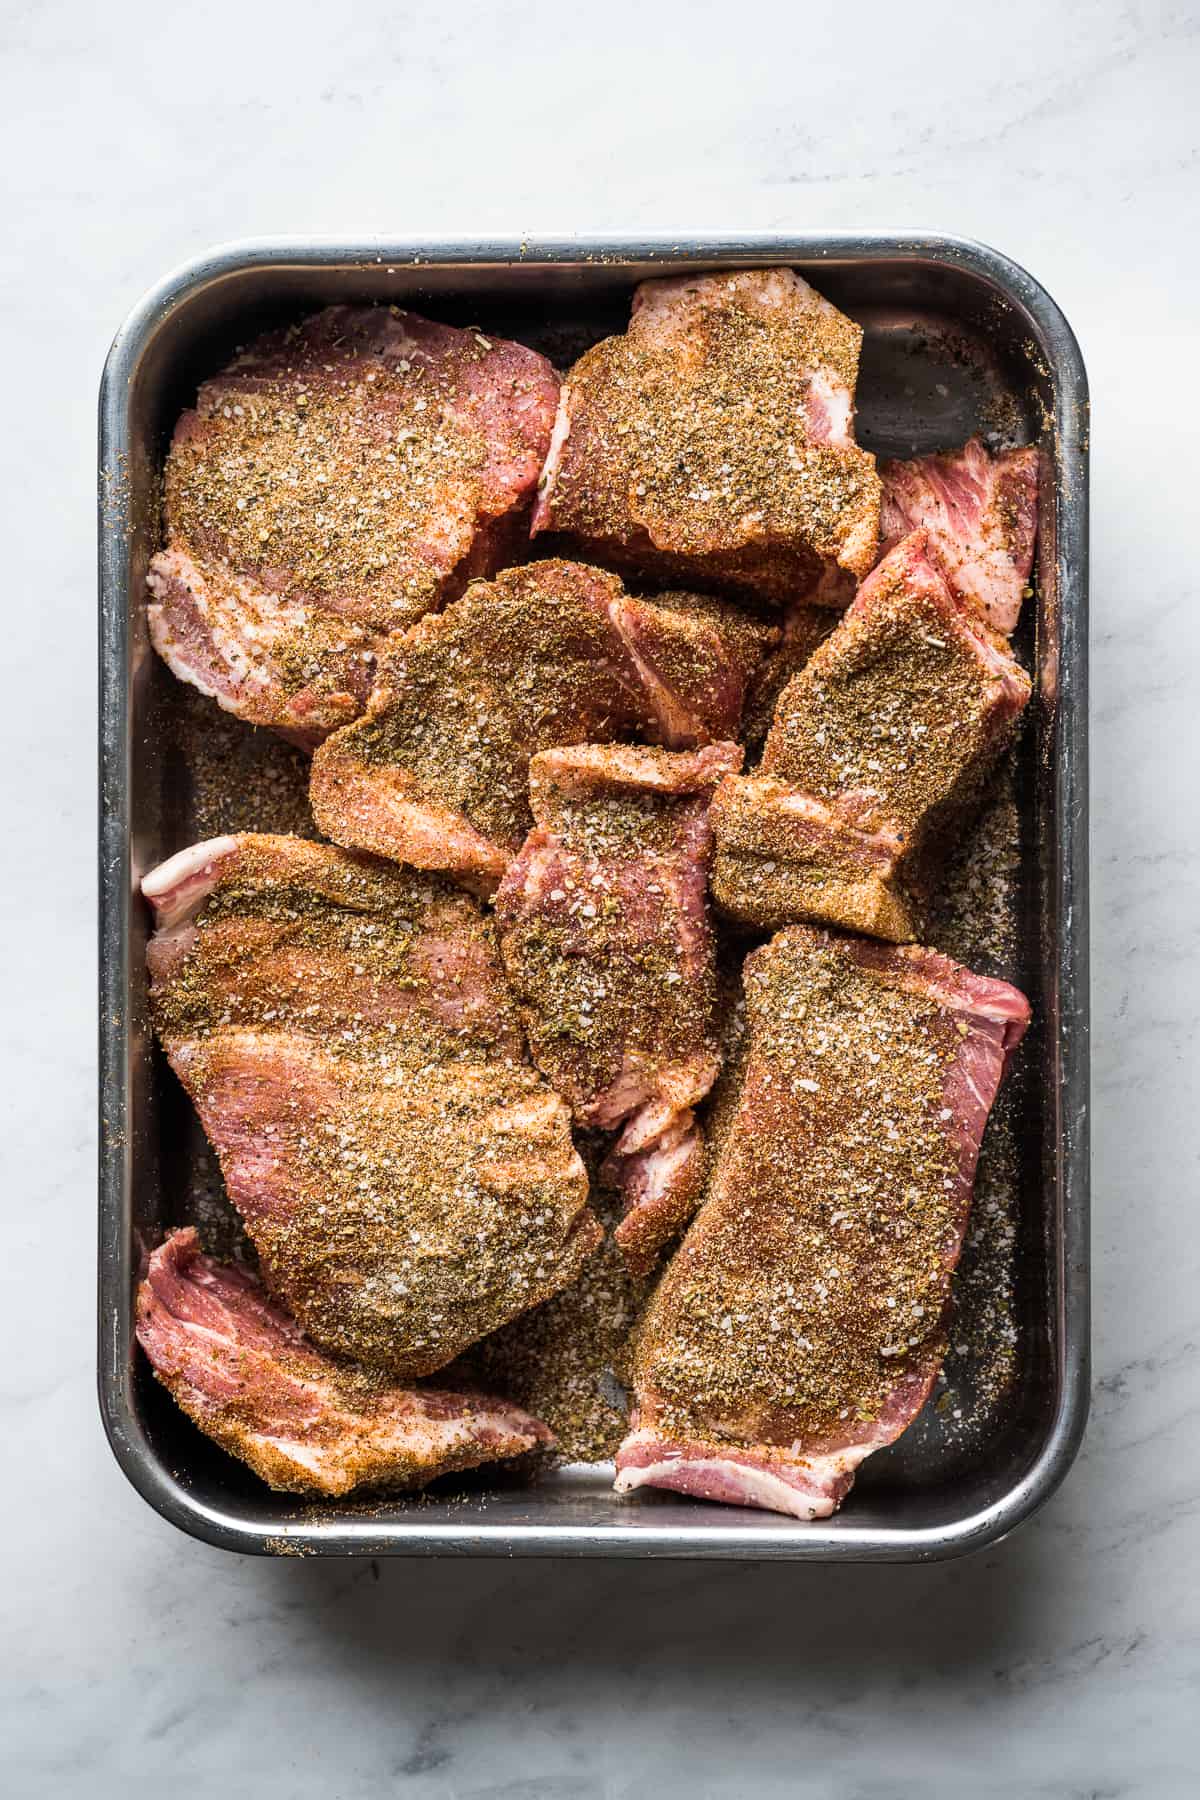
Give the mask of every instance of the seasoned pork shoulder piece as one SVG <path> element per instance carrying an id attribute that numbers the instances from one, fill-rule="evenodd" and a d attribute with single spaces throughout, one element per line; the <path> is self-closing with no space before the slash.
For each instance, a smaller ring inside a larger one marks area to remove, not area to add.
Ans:
<path id="1" fill-rule="evenodd" d="M 635 1340 L 633 1429 L 617 1455 L 619 1492 L 647 1485 L 811 1519 L 831 1514 L 844 1497 L 863 1458 L 904 1432 L 928 1397 L 945 1354 L 951 1277 L 963 1242 L 981 1136 L 1004 1070 L 1030 1019 L 1027 1001 L 1007 983 L 983 979 L 925 948 L 899 949 L 795 926 L 752 954 L 745 964 L 747 1040 L 736 1066 L 738 1089 L 721 1132 L 708 1196 L 650 1303 Z"/>
<path id="2" fill-rule="evenodd" d="M 499 564 L 523 535 L 554 418 L 559 382 L 546 360 L 519 345 L 427 321 L 397 308 L 339 306 L 261 338 L 198 391 L 197 406 L 178 421 L 166 468 L 166 549 L 151 563 L 149 625 L 152 642 L 174 671 L 244 719 L 275 727 L 307 748 L 360 712 L 370 690 L 375 656 L 386 635 L 405 628 Z"/>
<path id="3" fill-rule="evenodd" d="M 322 1348 L 409 1375 L 437 1370 L 475 1340 L 571 1282 L 602 1232 L 587 1206 L 587 1176 L 571 1141 L 569 1109 L 524 1061 L 518 1019 L 502 977 L 492 927 L 469 897 L 432 878 L 298 839 L 245 835 L 193 846 L 148 876 L 142 885 L 159 921 L 148 951 L 155 1027 L 219 1157 L 228 1192 L 248 1227 L 269 1285 Z"/>
<path id="4" fill-rule="evenodd" d="M 769 929 L 801 918 L 830 923 L 893 941 L 909 940 L 918 934 L 921 908 L 946 848 L 969 815 L 1030 694 L 1031 683 L 1004 641 L 952 590 L 922 530 L 901 541 L 864 583 L 852 607 L 781 694 L 759 768 L 721 784 L 711 810 L 716 843 L 711 887 L 720 908 L 741 921 Z"/>
<path id="5" fill-rule="evenodd" d="M 862 331 L 791 270 L 779 268 L 654 280 L 638 287 L 628 332 L 593 346 L 572 369 L 564 384 L 534 520 L 533 531 L 562 533 L 585 554 L 633 576 L 719 587 L 783 604 L 805 596 L 843 607 L 877 557 L 880 485 L 872 455 L 855 445 L 852 426 Z"/>
<path id="6" fill-rule="evenodd" d="M 881 464 L 883 503 L 881 522 L 884 550 L 890 550 L 914 529 L 926 528 L 929 545 L 956 595 L 975 608 L 994 630 L 1010 635 L 1015 629 L 1031 575 L 1037 527 L 1038 451 L 1033 446 L 990 455 L 978 438 L 971 440 L 958 451 Z"/>
<path id="7" fill-rule="evenodd" d="M 396 1387 L 372 1372 L 341 1363 L 319 1352 L 246 1269 L 218 1264 L 201 1254 L 194 1229 L 178 1230 L 153 1253 L 137 1299 L 137 1336 L 157 1376 L 189 1417 L 224 1450 L 243 1461 L 275 1491 L 338 1497 L 358 1489 L 419 1488 L 439 1475 L 520 1454 L 552 1441 L 546 1428 L 519 1408 L 480 1394 Z"/>
<path id="8" fill-rule="evenodd" d="M 536 824 L 497 892 L 496 913 L 503 963 L 518 1001 L 534 1061 L 585 1127 L 621 1131 L 605 1171 L 623 1195 L 627 1212 L 615 1234 L 631 1265 L 640 1273 L 686 1222 L 699 1198 L 704 1170 L 704 1140 L 693 1111 L 717 1075 L 715 949 L 706 900 L 709 798 L 719 779 L 740 767 L 741 751 L 726 742 L 691 752 L 590 745 L 540 753 L 530 764 L 530 791 Z"/>
<path id="9" fill-rule="evenodd" d="M 752 654 L 736 630 L 701 609 L 654 604 L 629 597 L 616 577 L 583 565 L 550 561 L 507 570 L 490 583 L 476 585 L 442 614 L 415 627 L 388 653 L 365 717 L 335 734 L 314 757 L 310 800 L 319 826 L 336 842 L 422 867 L 449 871 L 485 892 L 493 891 L 529 829 L 528 770 L 531 756 L 548 747 L 640 736 L 670 747 L 686 747 L 733 735 L 742 703 Z"/>

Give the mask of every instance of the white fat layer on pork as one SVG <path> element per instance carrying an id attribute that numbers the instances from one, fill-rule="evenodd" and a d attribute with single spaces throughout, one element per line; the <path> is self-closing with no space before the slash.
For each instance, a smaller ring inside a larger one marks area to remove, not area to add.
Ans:
<path id="1" fill-rule="evenodd" d="M 189 923 L 218 884 L 221 864 L 238 851 L 237 840 L 231 836 L 222 836 L 187 847 L 166 860 L 145 876 L 141 884 L 142 894 L 154 909 L 159 932 L 171 931 Z"/>
<path id="2" fill-rule="evenodd" d="M 538 504 L 531 530 L 535 533 L 539 529 L 555 486 L 564 450 L 570 431 L 570 388 L 565 382 L 560 391 L 556 415 L 546 456 L 537 484 Z"/>
<path id="3" fill-rule="evenodd" d="M 642 1466 L 621 1467 L 614 1483 L 615 1492 L 626 1493 L 641 1487 L 658 1487 L 705 1497 L 699 1490 L 705 1481 L 736 1490 L 744 1505 L 774 1511 L 808 1521 L 829 1516 L 835 1511 L 838 1484 L 858 1467 L 877 1445 L 865 1442 L 824 1456 L 803 1459 L 792 1466 L 790 1477 L 731 1458 L 695 1456 L 665 1447 L 660 1459 Z M 622 1447 L 622 1455 L 644 1444 L 657 1443 L 654 1432 L 648 1429 L 632 1433 Z"/>

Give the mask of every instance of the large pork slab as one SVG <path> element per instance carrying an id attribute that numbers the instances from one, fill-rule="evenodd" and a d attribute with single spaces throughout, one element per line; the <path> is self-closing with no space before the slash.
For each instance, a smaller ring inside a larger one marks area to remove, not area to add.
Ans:
<path id="1" fill-rule="evenodd" d="M 142 886 L 159 919 L 148 952 L 155 1026 L 219 1156 L 229 1196 L 246 1221 L 268 1283 L 318 1346 L 408 1375 L 435 1371 L 475 1340 L 572 1281 L 601 1234 L 587 1202 L 587 1176 L 571 1141 L 569 1109 L 524 1060 L 517 1014 L 504 983 L 492 927 L 471 898 L 434 878 L 297 839 L 243 835 L 191 847 L 148 876 Z"/>
<path id="2" fill-rule="evenodd" d="M 401 1387 L 319 1352 L 246 1269 L 214 1262 L 201 1254 L 195 1230 L 177 1230 L 153 1254 L 137 1300 L 137 1336 L 157 1376 L 192 1420 L 222 1448 L 237 1457 L 277 1491 L 338 1497 L 358 1489 L 419 1488 L 437 1476 L 526 1452 L 551 1441 L 547 1429 L 521 1409 L 481 1394 Z"/>
<path id="3" fill-rule="evenodd" d="M 402 630 L 501 562 L 522 536 L 554 417 L 559 382 L 547 361 L 521 345 L 434 323 L 394 307 L 338 306 L 259 339 L 199 389 L 196 407 L 181 415 L 168 457 L 165 482 L 166 548 L 151 564 L 148 618 L 152 641 L 174 672 L 250 722 L 278 728 L 307 748 L 360 712 L 371 686 L 375 656 L 387 635 Z"/>
<path id="4" fill-rule="evenodd" d="M 1007 983 L 982 978 L 926 949 L 893 947 L 795 926 L 750 955 L 745 964 L 746 1039 L 735 1061 L 736 1090 L 722 1104 L 715 1166 L 707 1198 L 649 1305 L 635 1342 L 633 1427 L 618 1455 L 618 1491 L 650 1486 L 812 1518 L 828 1515 L 842 1501 L 863 1458 L 904 1432 L 927 1399 L 944 1357 L 952 1275 L 964 1239 L 981 1137 L 1006 1064 L 1029 1022 L 1028 1002 Z"/>
<path id="5" fill-rule="evenodd" d="M 588 350 L 566 377 L 534 521 L 534 531 L 563 534 L 585 554 L 635 577 L 709 585 L 782 604 L 808 595 L 826 604 L 845 605 L 877 556 L 881 488 L 872 456 L 853 441 L 853 412 L 862 330 L 788 268 L 678 277 L 647 282 L 638 287 L 628 331 Z"/>

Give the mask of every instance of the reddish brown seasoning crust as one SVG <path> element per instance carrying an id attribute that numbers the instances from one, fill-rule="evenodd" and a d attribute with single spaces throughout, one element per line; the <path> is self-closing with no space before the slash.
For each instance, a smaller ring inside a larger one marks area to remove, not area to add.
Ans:
<path id="1" fill-rule="evenodd" d="M 862 588 L 853 606 L 780 697 L 758 771 L 723 783 L 711 812 L 717 845 L 711 885 L 720 907 L 743 922 L 769 928 L 801 917 L 836 924 L 898 942 L 918 935 L 922 904 L 948 844 L 969 816 L 1028 699 L 1031 683 L 1008 649 L 950 589 L 921 532 L 913 533 L 883 560 Z"/>
<path id="2" fill-rule="evenodd" d="M 506 974 L 519 1001 L 532 1057 L 584 1126 L 622 1130 L 604 1172 L 623 1194 L 628 1214 L 616 1233 L 635 1270 L 644 1271 L 695 1210 L 704 1174 L 703 1140 L 692 1109 L 704 1098 L 717 1074 L 715 944 L 706 903 L 707 805 L 717 781 L 740 766 L 739 747 L 722 743 L 691 752 L 590 745 L 541 753 L 531 763 L 530 784 L 536 823 L 497 894 L 496 913 Z"/>
<path id="3" fill-rule="evenodd" d="M 318 825 L 337 842 L 421 866 L 447 869 L 486 892 L 494 888 L 532 823 L 527 790 L 530 757 L 549 747 L 640 736 L 671 746 L 688 746 L 732 735 L 740 712 L 753 650 L 730 610 L 658 605 L 628 596 L 617 577 L 583 565 L 549 560 L 507 570 L 488 583 L 475 584 L 447 611 L 413 629 L 389 652 L 365 717 L 332 737 L 314 757 L 311 798 Z"/>
<path id="4" fill-rule="evenodd" d="M 298 838 L 243 833 L 200 848 L 191 874 L 166 885 L 159 879 L 178 859 L 146 878 L 145 890 L 158 912 L 158 930 L 148 948 L 155 1026 L 165 1042 L 203 1038 L 222 1031 L 300 1032 L 335 1059 L 365 1064 L 387 1072 L 451 1060 L 523 1062 L 519 1019 L 500 970 L 493 928 L 470 898 L 441 879 Z"/>
<path id="5" fill-rule="evenodd" d="M 568 1109 L 524 1063 L 517 1018 L 500 972 L 492 928 L 469 898 L 439 881 L 304 841 L 249 836 L 194 848 L 146 879 L 161 922 L 149 949 L 156 1027 L 220 1157 L 227 1189 L 246 1222 L 271 1285 L 321 1346 L 410 1375 L 434 1371 L 470 1342 L 571 1281 L 601 1233 L 587 1206 L 587 1176 L 571 1142 Z"/>
<path id="6" fill-rule="evenodd" d="M 258 341 L 199 391 L 196 408 L 179 420 L 165 472 L 167 548 L 152 564 L 150 622 L 153 642 L 173 668 L 247 720 L 279 727 L 309 745 L 360 711 L 370 687 L 374 656 L 387 634 L 404 629 L 517 547 L 549 436 L 559 384 L 546 360 L 518 345 L 433 323 L 395 308 L 335 307 Z"/>
<path id="7" fill-rule="evenodd" d="M 783 645 L 787 632 L 775 609 L 731 601 L 714 595 L 684 590 L 667 589 L 645 596 L 654 607 L 706 622 L 716 629 L 728 655 L 739 671 L 748 696 L 758 693 L 766 669 Z M 827 612 L 818 615 L 826 632 L 834 621 Z"/>
<path id="8" fill-rule="evenodd" d="M 461 1063 L 382 1076 L 340 1063 L 315 1046 L 259 1033 L 226 1033 L 197 1048 L 176 1046 L 172 1059 L 218 1152 L 230 1197 L 244 1216 L 269 1281 L 315 1341 L 331 1351 L 411 1376 L 436 1372 L 470 1343 L 573 1281 L 601 1233 L 587 1206 L 587 1179 L 571 1141 L 568 1111 L 530 1069 Z"/>
<path id="9" fill-rule="evenodd" d="M 825 602 L 844 606 L 876 557 L 881 489 L 872 456 L 855 445 L 850 432 L 862 331 L 789 270 L 777 269 L 655 281 L 638 288 L 629 330 L 590 349 L 566 377 L 533 530 L 562 533 L 589 555 L 634 576 L 718 586 L 782 604 L 811 593 Z"/>
<path id="10" fill-rule="evenodd" d="M 928 950 L 898 950 L 793 926 L 747 958 L 745 974 L 748 1036 L 738 1056 L 736 1100 L 726 1094 L 710 1195 L 660 1284 L 639 1329 L 635 1355 L 636 1427 L 618 1459 L 624 1488 L 644 1481 L 814 1515 L 833 1509 L 862 1456 L 903 1431 L 922 1405 L 942 1359 L 950 1280 L 964 1234 L 980 1137 L 1005 1061 L 1027 1024 L 1029 1007 L 1007 984 L 982 980 Z"/>

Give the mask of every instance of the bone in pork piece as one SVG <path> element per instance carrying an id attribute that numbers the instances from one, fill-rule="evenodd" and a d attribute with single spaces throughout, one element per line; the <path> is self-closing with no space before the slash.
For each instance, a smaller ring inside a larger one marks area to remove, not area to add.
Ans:
<path id="1" fill-rule="evenodd" d="M 360 1489 L 419 1488 L 438 1476 L 527 1452 L 552 1441 L 546 1428 L 516 1406 L 475 1393 L 401 1388 L 319 1352 L 246 1269 L 218 1264 L 201 1254 L 194 1229 L 178 1230 L 153 1253 L 137 1299 L 137 1336 L 158 1378 L 200 1429 L 277 1491 L 338 1496 Z"/>
<path id="2" fill-rule="evenodd" d="M 715 853 L 711 888 L 720 908 L 741 921 L 770 929 L 805 917 L 900 942 L 918 935 L 922 906 L 947 846 L 975 806 L 985 779 L 1011 737 L 1030 692 L 1030 680 L 1006 646 L 952 590 L 922 531 L 911 534 L 877 566 L 836 628 L 782 692 L 758 770 L 723 782 L 712 805 Z"/>
<path id="3" fill-rule="evenodd" d="M 884 552 L 889 550 L 915 529 L 925 527 L 929 544 L 955 594 L 974 607 L 993 629 L 1007 635 L 1015 630 L 1031 574 L 1037 527 L 1038 450 L 1031 446 L 990 456 L 979 439 L 972 439 L 959 450 L 879 465 L 883 486 L 881 525 Z"/>
<path id="4" fill-rule="evenodd" d="M 629 330 L 589 349 L 565 379 L 532 530 L 566 534 L 584 553 L 634 576 L 718 587 L 783 604 L 807 596 L 843 607 L 877 556 L 880 488 L 873 457 L 853 442 L 852 421 L 862 331 L 791 270 L 775 269 L 653 280 L 637 288 Z"/>
<path id="5" fill-rule="evenodd" d="M 1004 1068 L 1029 1022 L 1029 1005 L 1008 983 L 983 979 L 925 948 L 898 949 L 796 926 L 753 953 L 745 964 L 748 1038 L 739 1067 L 740 1091 L 720 1143 L 708 1196 L 650 1303 L 635 1342 L 633 1429 L 617 1455 L 618 1491 L 650 1486 L 812 1518 L 829 1515 L 844 1497 L 863 1458 L 898 1437 L 916 1417 L 933 1386 L 945 1352 L 950 1283 L 965 1233 L 980 1142 Z"/>
<path id="6" fill-rule="evenodd" d="M 310 800 L 319 826 L 334 841 L 422 867 L 450 871 L 485 893 L 493 890 L 529 830 L 528 769 L 531 755 L 549 747 L 640 736 L 671 747 L 686 747 L 734 735 L 752 656 L 740 630 L 701 610 L 651 604 L 628 596 L 617 577 L 583 565 L 549 560 L 508 570 L 489 583 L 478 583 L 444 613 L 415 627 L 390 650 L 365 717 L 335 734 L 314 757 Z"/>
<path id="7" fill-rule="evenodd" d="M 569 1111 L 523 1059 L 518 1017 L 500 969 L 493 928 L 470 898 L 439 880 L 298 839 L 243 835 L 194 846 L 155 870 L 142 884 L 160 925 L 148 948 L 155 1026 L 218 1154 L 228 1191 L 256 1245 L 266 1281 L 320 1347 L 404 1374 L 431 1373 L 472 1342 L 572 1281 L 602 1233 L 587 1205 L 587 1177 L 571 1140 Z"/>
<path id="8" fill-rule="evenodd" d="M 533 1059 L 584 1127 L 621 1131 L 605 1173 L 622 1191 L 627 1212 L 615 1235 L 635 1273 L 648 1270 L 661 1247 L 683 1227 L 698 1202 L 704 1174 L 704 1143 L 692 1109 L 708 1093 L 720 1066 L 716 1040 L 715 944 L 706 906 L 707 804 L 718 781 L 741 766 L 739 746 L 724 743 L 689 752 L 589 745 L 540 753 L 530 764 L 530 790 L 536 825 L 497 891 L 496 915 L 504 966 L 518 999 Z"/>
<path id="9" fill-rule="evenodd" d="M 199 390 L 196 409 L 182 414 L 165 469 L 167 548 L 151 563 L 149 625 L 153 643 L 175 673 L 250 722 L 275 727 L 307 748 L 361 711 L 372 683 L 374 657 L 386 634 L 405 628 L 499 564 L 522 537 L 557 406 L 558 380 L 547 361 L 522 346 L 438 324 L 392 307 L 334 307 L 260 339 Z"/>

